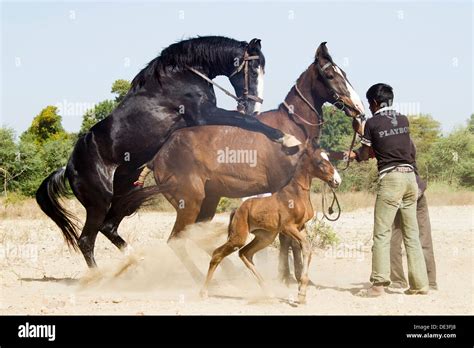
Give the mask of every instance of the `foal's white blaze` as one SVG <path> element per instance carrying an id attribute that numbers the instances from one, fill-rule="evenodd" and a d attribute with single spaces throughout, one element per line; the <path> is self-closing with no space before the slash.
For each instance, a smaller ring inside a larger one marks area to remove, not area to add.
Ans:
<path id="1" fill-rule="evenodd" d="M 349 91 L 351 101 L 356 108 L 361 114 L 365 114 L 365 109 L 361 100 L 359 96 L 355 91 L 349 82 L 344 76 L 342 72 L 338 66 L 334 66 L 335 71 L 343 77 L 345 81 L 347 90 Z"/>
<path id="2" fill-rule="evenodd" d="M 342 180 L 337 170 L 334 167 L 334 172 L 333 177 L 334 181 L 339 185 L 341 184 Z M 329 157 L 328 157 L 327 153 L 323 152 L 321 152 L 321 157 L 327 161 L 329 161 Z"/>
<path id="3" fill-rule="evenodd" d="M 257 89 L 257 96 L 262 99 L 263 99 L 264 85 L 264 74 L 263 70 L 261 66 L 259 66 L 258 70 Z M 256 102 L 255 107 L 255 112 L 260 113 L 261 108 L 262 104 L 258 102 Z"/>
<path id="4" fill-rule="evenodd" d="M 336 182 L 338 186 L 339 185 L 342 183 L 342 179 L 339 174 L 337 170 L 335 169 L 334 168 L 334 173 L 333 177 L 335 182 Z"/>

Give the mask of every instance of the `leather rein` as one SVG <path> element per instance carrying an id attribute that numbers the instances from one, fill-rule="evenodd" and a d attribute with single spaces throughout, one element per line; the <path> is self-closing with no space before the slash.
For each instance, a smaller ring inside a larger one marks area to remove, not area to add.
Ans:
<path id="1" fill-rule="evenodd" d="M 248 69 L 249 61 L 260 59 L 261 58 L 257 55 L 250 56 L 246 50 L 242 58 L 242 63 L 229 75 L 229 79 L 235 75 L 243 70 L 244 76 L 244 84 L 243 95 L 242 97 L 238 97 L 234 94 L 218 84 L 211 79 L 206 75 L 193 67 L 187 66 L 188 69 L 206 81 L 219 89 L 227 95 L 237 101 L 239 108 L 243 108 L 243 102 L 249 99 L 259 103 L 263 103 L 263 99 L 257 96 L 249 94 L 249 74 Z"/>

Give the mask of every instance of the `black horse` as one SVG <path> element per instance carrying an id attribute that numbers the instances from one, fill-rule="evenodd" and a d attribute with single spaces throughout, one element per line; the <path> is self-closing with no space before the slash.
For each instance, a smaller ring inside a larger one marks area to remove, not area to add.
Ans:
<path id="1" fill-rule="evenodd" d="M 265 60 L 261 50 L 260 40 L 254 39 L 249 43 L 223 37 L 198 37 L 173 44 L 162 51 L 161 55 L 154 59 L 133 79 L 131 88 L 125 98 L 107 118 L 93 126 L 88 133 L 78 139 L 66 167 L 56 170 L 43 181 L 36 194 L 36 200 L 41 208 L 60 228 L 68 244 L 75 249 L 80 249 L 89 267 L 96 266 L 93 250 L 97 234 L 99 230 L 119 249 L 124 249 L 128 244 L 118 235 L 114 203 L 117 198 L 134 190 L 133 182 L 137 179 L 141 166 L 152 158 L 173 131 L 184 127 L 198 125 L 231 125 L 263 133 L 272 140 L 284 143 L 284 134 L 280 131 L 265 125 L 255 118 L 236 111 L 228 111 L 217 107 L 213 86 L 207 81 L 219 75 L 228 76 L 240 103 L 240 107 L 246 114 L 253 114 L 261 101 L 261 89 Z M 66 178 L 74 194 L 86 209 L 87 217 L 79 237 L 74 216 L 61 206 L 59 199 L 66 191 Z"/>

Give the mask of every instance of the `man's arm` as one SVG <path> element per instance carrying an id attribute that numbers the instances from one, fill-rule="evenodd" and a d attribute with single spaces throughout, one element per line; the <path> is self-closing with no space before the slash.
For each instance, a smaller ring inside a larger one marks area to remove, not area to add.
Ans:
<path id="1" fill-rule="evenodd" d="M 362 161 L 366 161 L 370 159 L 375 157 L 373 150 L 371 146 L 363 145 L 359 148 L 359 149 L 353 152 L 354 153 L 354 157 L 358 162 Z"/>
<path id="2" fill-rule="evenodd" d="M 376 157 L 372 147 L 372 143 L 371 139 L 372 139 L 370 128 L 370 119 L 366 124 L 364 128 L 364 133 L 361 139 L 362 146 L 358 149 L 349 153 L 348 151 L 327 151 L 330 160 L 342 160 L 349 161 L 354 159 L 358 162 L 367 160 Z M 354 128 L 355 132 L 357 129 Z M 354 122 L 352 126 L 354 127 Z"/>
<path id="3" fill-rule="evenodd" d="M 375 157 L 372 147 L 363 145 L 358 149 L 350 152 L 350 155 L 348 151 L 334 151 L 328 150 L 327 152 L 330 160 L 354 160 L 354 159 L 358 162 L 367 160 Z"/>

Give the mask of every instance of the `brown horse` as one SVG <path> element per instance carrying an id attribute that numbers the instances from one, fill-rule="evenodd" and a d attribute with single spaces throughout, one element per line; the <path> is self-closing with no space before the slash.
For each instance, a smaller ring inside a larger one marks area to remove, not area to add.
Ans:
<path id="1" fill-rule="evenodd" d="M 158 187 L 144 188 L 122 198 L 122 212 L 124 216 L 134 211 L 145 201 L 158 192 L 162 192 L 177 211 L 177 217 L 168 242 L 195 279 L 201 281 L 202 275 L 187 254 L 183 243 L 179 243 L 181 233 L 186 226 L 201 221 L 212 220 L 221 196 L 236 198 L 277 191 L 288 183 L 292 177 L 301 154 L 297 147 L 285 148 L 267 139 L 265 136 L 234 127 L 220 126 L 202 126 L 179 130 L 173 133 L 151 163 Z M 293 135 L 302 143 L 314 138 L 318 140 L 322 123 L 322 105 L 326 102 L 332 103 L 345 111 L 346 115 L 356 118 L 362 115 L 364 111 L 361 101 L 347 79 L 345 74 L 333 61 L 325 44 L 324 42 L 317 48 L 314 62 L 302 73 L 278 109 L 261 113 L 257 117 L 260 121 L 285 133 Z"/>
<path id="2" fill-rule="evenodd" d="M 279 234 L 279 239 L 280 247 L 279 251 L 278 272 L 279 279 L 284 283 L 288 285 L 295 280 L 299 283 L 303 269 L 302 250 L 298 242 L 289 237 L 284 234 Z M 357 122 L 354 118 L 352 125 L 354 131 L 360 135 L 363 135 L 365 122 Z M 344 153 L 331 151 L 327 151 L 330 161 L 337 160 L 344 160 Z M 294 279 L 292 278 L 289 265 L 289 254 L 290 248 L 293 256 L 294 272 Z M 348 154 L 346 154 L 347 160 L 354 159 Z M 310 281 L 309 281 L 309 285 L 316 285 Z M 373 153 L 369 154 L 373 157 Z"/>
<path id="3" fill-rule="evenodd" d="M 311 180 L 316 177 L 321 179 L 334 188 L 340 185 L 342 179 L 329 161 L 327 154 L 320 149 L 318 144 L 314 145 L 309 142 L 302 151 L 293 177 L 288 184 L 270 197 L 248 199 L 231 215 L 229 225 L 227 241 L 213 252 L 206 280 L 201 291 L 201 297 L 207 297 L 208 286 L 217 267 L 224 258 L 240 248 L 239 256 L 247 267 L 252 271 L 264 291 L 266 291 L 264 279 L 257 270 L 253 262 L 253 255 L 260 250 L 271 244 L 279 233 L 285 235 L 293 240 L 300 246 L 303 256 L 303 267 L 299 283 L 298 298 L 300 303 L 305 303 L 307 285 L 309 280 L 308 271 L 311 258 L 311 250 L 305 229 L 306 222 L 313 218 L 314 212 L 310 198 Z M 255 234 L 255 238 L 245 246 L 249 233 Z"/>

